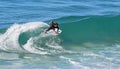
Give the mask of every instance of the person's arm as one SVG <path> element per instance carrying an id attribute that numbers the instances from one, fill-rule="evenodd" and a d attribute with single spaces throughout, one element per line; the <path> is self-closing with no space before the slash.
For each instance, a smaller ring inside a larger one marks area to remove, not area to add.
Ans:
<path id="1" fill-rule="evenodd" d="M 49 32 L 49 30 L 53 28 L 52 27 L 49 27 L 45 32 L 46 34 L 48 30 Z"/>
<path id="2" fill-rule="evenodd" d="M 53 25 L 53 21 L 50 21 L 49 24 L 51 27 Z"/>

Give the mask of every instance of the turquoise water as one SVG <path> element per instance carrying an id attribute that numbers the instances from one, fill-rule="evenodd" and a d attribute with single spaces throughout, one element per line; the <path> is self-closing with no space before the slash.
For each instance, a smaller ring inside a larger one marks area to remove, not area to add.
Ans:
<path id="1" fill-rule="evenodd" d="M 54 0 L 50 1 L 40 0 L 28 0 L 30 1 L 22 0 L 0 0 L 0 68 L 3 69 L 9 69 L 7 68 L 14 69 L 120 69 L 120 49 L 120 36 L 119 38 L 120 32 L 120 1 L 118 0 L 110 0 L 112 1 L 106 0 L 95 0 L 91 1 L 87 0 L 81 1 L 83 0 Z M 56 36 L 43 36 L 41 32 L 48 28 L 48 23 L 51 19 L 59 23 L 62 33 Z"/>

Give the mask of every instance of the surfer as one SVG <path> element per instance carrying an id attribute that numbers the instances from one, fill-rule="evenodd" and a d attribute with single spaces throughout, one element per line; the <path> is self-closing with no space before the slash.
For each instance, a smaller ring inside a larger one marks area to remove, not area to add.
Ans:
<path id="1" fill-rule="evenodd" d="M 44 32 L 47 33 L 47 31 L 52 30 L 57 34 L 58 34 L 59 28 L 58 23 L 51 21 L 50 22 L 50 27 Z"/>

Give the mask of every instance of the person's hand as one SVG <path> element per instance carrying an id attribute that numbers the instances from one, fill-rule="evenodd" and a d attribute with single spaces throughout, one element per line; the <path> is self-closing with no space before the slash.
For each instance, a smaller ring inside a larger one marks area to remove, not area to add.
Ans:
<path id="1" fill-rule="evenodd" d="M 57 34 L 58 34 L 58 32 L 54 32 Z"/>

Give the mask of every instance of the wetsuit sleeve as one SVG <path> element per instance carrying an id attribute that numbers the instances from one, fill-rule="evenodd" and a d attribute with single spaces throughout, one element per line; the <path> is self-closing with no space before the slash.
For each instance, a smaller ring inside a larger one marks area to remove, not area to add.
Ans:
<path id="1" fill-rule="evenodd" d="M 50 27 L 45 31 L 48 31 L 52 29 L 52 27 Z"/>

